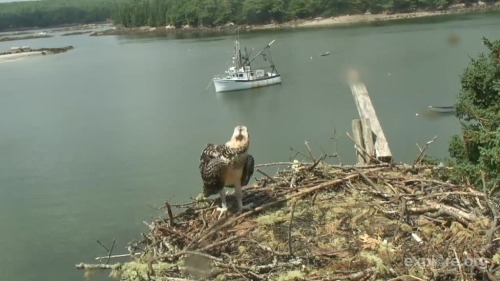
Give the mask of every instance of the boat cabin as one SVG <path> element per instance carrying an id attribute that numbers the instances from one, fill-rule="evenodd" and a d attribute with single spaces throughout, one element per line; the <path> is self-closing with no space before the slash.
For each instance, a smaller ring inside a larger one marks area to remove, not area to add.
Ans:
<path id="1" fill-rule="evenodd" d="M 228 71 L 226 71 L 226 79 L 239 80 L 252 80 L 262 78 L 267 76 L 264 70 L 260 69 L 256 70 L 251 70 L 250 67 L 246 67 L 246 70 L 243 69 L 245 68 L 241 68 L 236 71 L 235 67 L 233 66 L 234 67 L 230 67 Z"/>

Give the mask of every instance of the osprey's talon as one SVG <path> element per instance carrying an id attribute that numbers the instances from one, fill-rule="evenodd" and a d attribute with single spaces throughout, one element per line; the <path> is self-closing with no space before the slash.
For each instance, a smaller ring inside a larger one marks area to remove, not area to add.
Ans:
<path id="1" fill-rule="evenodd" d="M 218 218 L 219 219 L 221 218 L 223 214 L 227 212 L 228 208 L 227 210 L 227 207 L 218 207 L 217 206 L 216 211 L 220 212 Z"/>

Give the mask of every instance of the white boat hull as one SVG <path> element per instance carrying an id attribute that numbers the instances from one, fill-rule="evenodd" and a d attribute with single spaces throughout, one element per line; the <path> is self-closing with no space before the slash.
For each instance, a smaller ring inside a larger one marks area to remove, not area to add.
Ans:
<path id="1" fill-rule="evenodd" d="M 277 75 L 265 78 L 252 80 L 244 80 L 216 78 L 213 80 L 215 87 L 215 91 L 217 92 L 232 91 L 241 90 L 260 87 L 272 85 L 281 83 L 281 75 Z"/>

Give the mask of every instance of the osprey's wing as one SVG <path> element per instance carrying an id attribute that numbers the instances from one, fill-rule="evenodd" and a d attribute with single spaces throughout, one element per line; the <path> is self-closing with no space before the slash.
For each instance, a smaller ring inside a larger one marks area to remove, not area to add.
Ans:
<path id="1" fill-rule="evenodd" d="M 254 159 L 252 155 L 248 154 L 246 159 L 245 164 L 243 168 L 242 179 L 242 186 L 243 186 L 247 185 L 251 178 L 254 172 L 254 167 L 255 163 Z"/>
<path id="2" fill-rule="evenodd" d="M 199 167 L 203 183 L 203 191 L 205 197 L 215 194 L 222 190 L 224 187 L 225 180 L 225 176 L 228 166 L 227 164 L 228 162 L 223 155 L 227 154 L 223 145 L 217 145 L 209 144 L 202 152 L 200 159 L 200 163 Z"/>
<path id="3" fill-rule="evenodd" d="M 209 159 L 207 158 L 214 159 L 214 158 L 221 159 L 227 161 L 231 159 L 235 156 L 235 152 L 225 145 L 220 145 L 208 144 L 204 150 L 202 152 L 200 159 L 203 162 L 204 159 Z"/>

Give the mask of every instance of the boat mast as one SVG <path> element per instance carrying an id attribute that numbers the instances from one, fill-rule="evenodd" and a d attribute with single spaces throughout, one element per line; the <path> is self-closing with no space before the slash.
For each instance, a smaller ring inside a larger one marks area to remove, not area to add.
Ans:
<path id="1" fill-rule="evenodd" d="M 239 29 L 238 29 L 236 45 L 235 48 L 236 48 L 235 53 L 235 54 L 237 57 L 237 63 L 236 70 L 240 69 L 242 66 L 242 59 L 240 46 L 240 42 Z"/>

